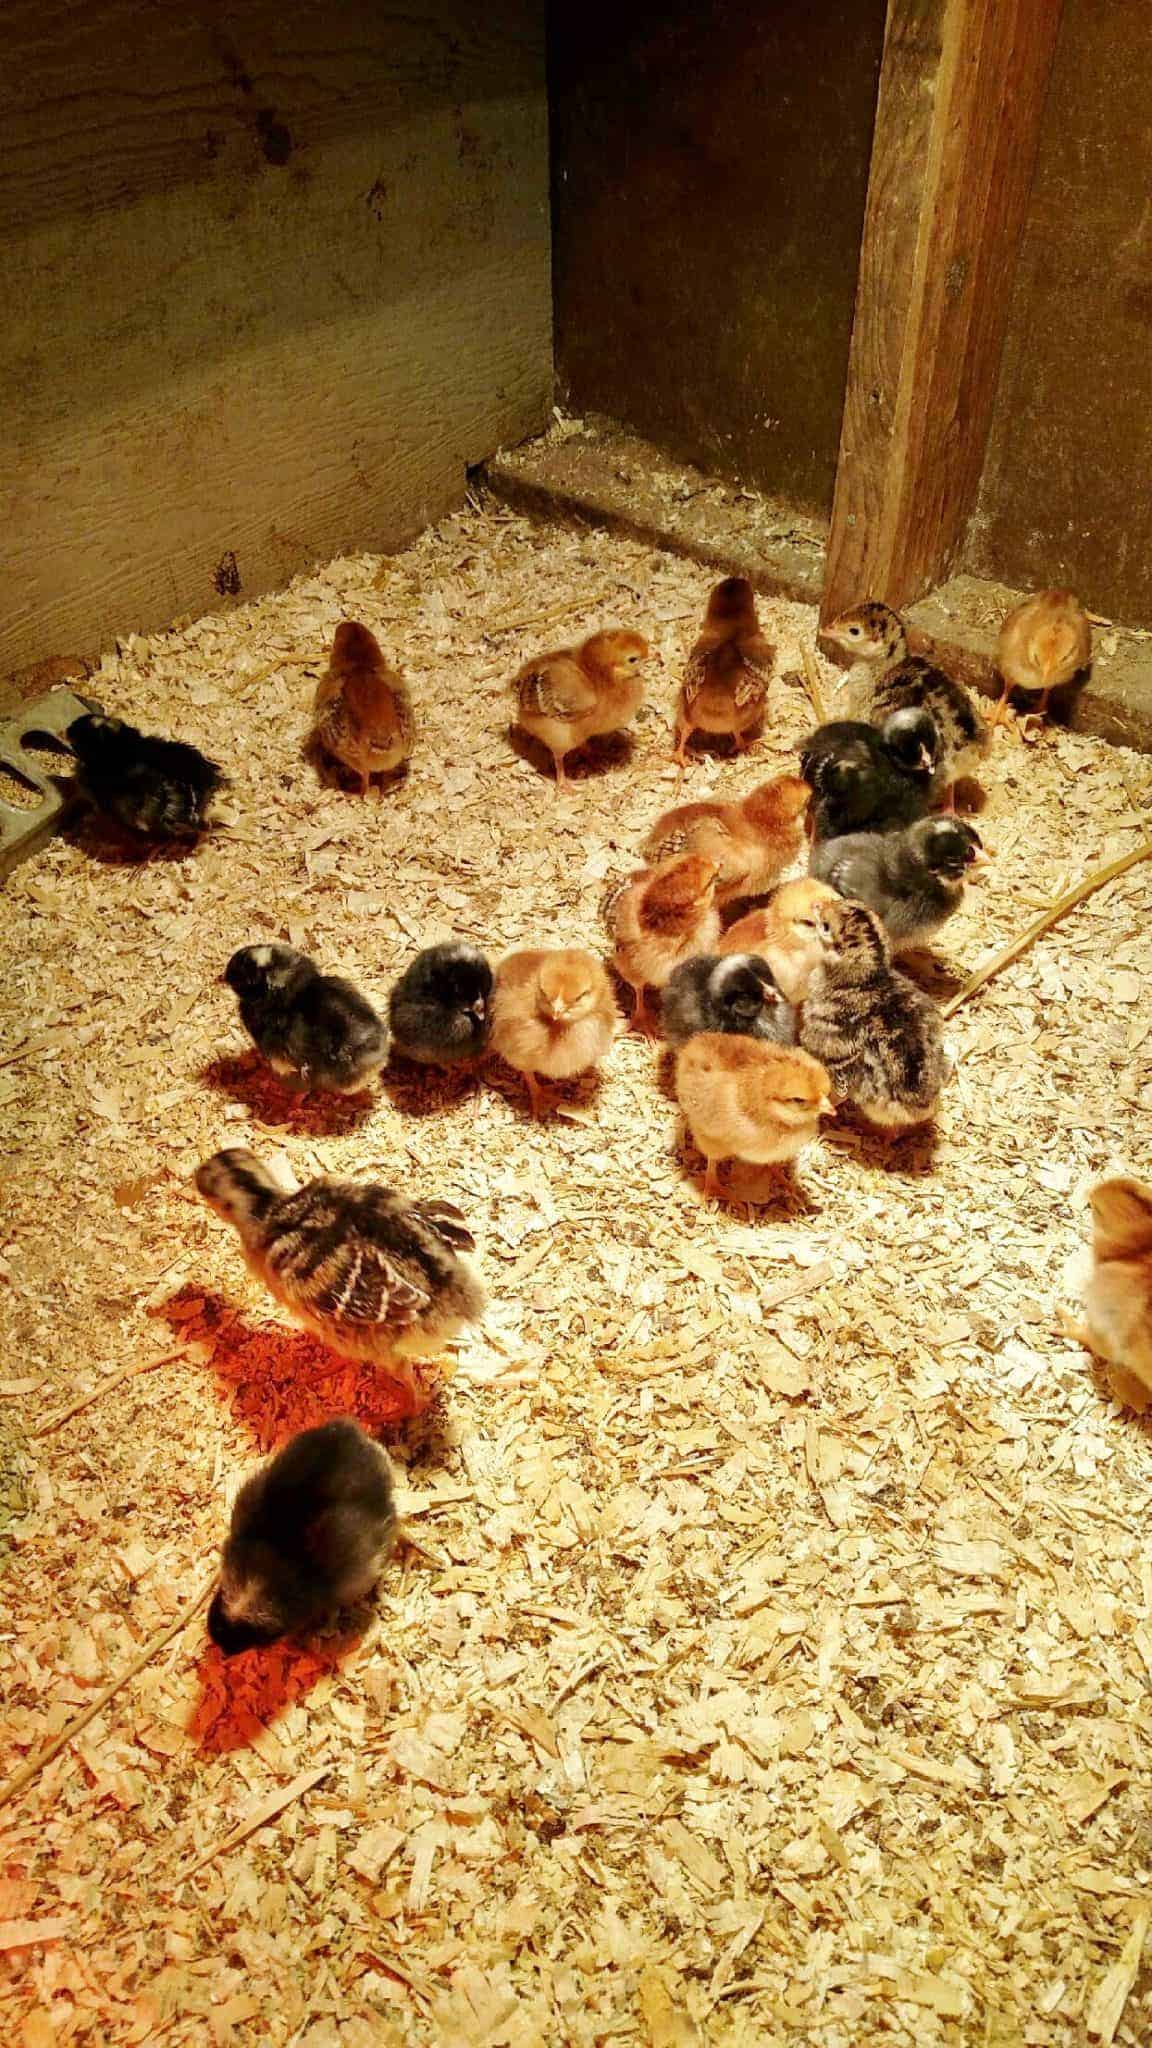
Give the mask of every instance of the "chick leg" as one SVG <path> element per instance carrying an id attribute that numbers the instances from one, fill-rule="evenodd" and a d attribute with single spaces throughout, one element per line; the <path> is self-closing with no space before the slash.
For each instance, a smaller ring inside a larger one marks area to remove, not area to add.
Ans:
<path id="1" fill-rule="evenodd" d="M 430 1401 L 417 1379 L 412 1362 L 402 1357 L 393 1355 L 388 1361 L 388 1377 L 406 1396 L 407 1404 L 403 1414 L 405 1419 L 418 1416 Z"/>
<path id="2" fill-rule="evenodd" d="M 555 781 L 555 788 L 558 793 L 568 787 L 565 769 L 565 756 L 561 753 L 554 753 Z"/>
<path id="3" fill-rule="evenodd" d="M 989 729 L 995 729 L 1001 723 L 1007 709 L 1011 686 L 1009 682 L 1005 679 L 1001 696 L 993 710 L 989 723 Z"/>
<path id="4" fill-rule="evenodd" d="M 634 1003 L 629 1029 L 647 1034 L 655 1026 L 655 1019 L 649 1006 L 647 985 L 629 985 L 633 987 Z"/>
<path id="5" fill-rule="evenodd" d="M 694 730 L 693 726 L 677 722 L 674 749 L 669 758 L 674 764 L 678 765 L 683 773 L 691 763 L 687 748 Z"/>
<path id="6" fill-rule="evenodd" d="M 722 1193 L 722 1161 L 706 1155 L 706 1169 L 702 1191 L 706 1199 L 717 1199 Z"/>
<path id="7" fill-rule="evenodd" d="M 524 1077 L 527 1085 L 531 1112 L 534 1117 L 539 1118 L 544 1114 L 548 1106 L 547 1097 L 534 1073 L 526 1070 Z"/>

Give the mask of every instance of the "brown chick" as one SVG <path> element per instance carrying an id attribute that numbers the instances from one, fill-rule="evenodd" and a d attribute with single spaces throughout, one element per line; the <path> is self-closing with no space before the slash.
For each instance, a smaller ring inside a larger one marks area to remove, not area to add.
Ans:
<path id="1" fill-rule="evenodd" d="M 539 1116 L 543 1105 L 538 1076 L 557 1081 L 580 1074 L 599 1065 L 622 1026 L 611 983 L 601 960 L 581 949 L 524 950 L 507 956 L 497 968 L 491 1007 L 490 1046 L 526 1079 L 533 1113 Z"/>
<path id="2" fill-rule="evenodd" d="M 804 820 L 810 798 L 809 786 L 797 776 L 780 775 L 758 786 L 742 801 L 731 803 L 714 801 L 680 805 L 663 813 L 644 841 L 643 852 L 655 864 L 689 851 L 713 859 L 720 865 L 716 900 L 721 906 L 740 897 L 767 889 L 798 854 L 804 841 Z"/>
<path id="3" fill-rule="evenodd" d="M 731 736 L 738 751 L 744 751 L 750 732 L 761 722 L 776 649 L 761 634 L 752 585 L 743 577 L 729 577 L 717 584 L 710 594 L 703 629 L 690 654 L 677 704 L 675 758 L 683 768 L 688 764 L 687 744 L 695 731 Z"/>
<path id="4" fill-rule="evenodd" d="M 579 646 L 546 653 L 525 664 L 512 681 L 517 703 L 516 724 L 548 748 L 554 758 L 557 788 L 565 787 L 565 758 L 592 737 L 617 731 L 631 723 L 644 697 L 643 665 L 651 653 L 648 641 L 640 633 L 614 629 L 594 634 Z"/>
<path id="5" fill-rule="evenodd" d="M 1056 589 L 1039 592 L 1015 607 L 1004 619 L 998 639 L 996 660 L 1004 688 L 990 722 L 995 726 L 1001 721 L 1012 689 L 1041 693 L 1036 712 L 1041 721 L 1047 714 L 1050 692 L 1073 679 L 1091 660 L 1091 626 L 1086 612 L 1073 593 Z"/>
<path id="6" fill-rule="evenodd" d="M 336 629 L 328 667 L 318 686 L 314 709 L 314 736 L 325 751 L 358 777 L 360 794 L 366 793 L 372 776 L 389 776 L 402 767 L 411 754 L 414 736 L 414 717 L 406 686 L 396 671 L 388 664 L 373 633 L 361 623 L 345 620 Z"/>
<path id="7" fill-rule="evenodd" d="M 1084 1292 L 1085 1327 L 1075 1334 L 1106 1364 L 1108 1380 L 1117 1399 L 1143 1414 L 1152 1404 L 1152 1186 L 1131 1177 L 1114 1176 L 1097 1183 L 1090 1195 L 1094 1229 L 1091 1273 Z"/>
<path id="8" fill-rule="evenodd" d="M 806 877 L 785 883 L 776 890 L 768 905 L 738 920 L 723 933 L 718 949 L 721 954 L 752 952 L 767 960 L 777 984 L 787 1001 L 796 1006 L 804 1001 L 812 974 L 823 958 L 823 944 L 818 914 L 822 906 L 836 899 L 837 893 L 825 883 Z"/>
<path id="9" fill-rule="evenodd" d="M 798 1049 L 773 1045 L 759 1040 L 716 1033 L 701 1033 L 687 1040 L 676 1058 L 676 1094 L 689 1129 L 707 1164 L 704 1193 L 711 1195 L 719 1191 L 719 1163 L 731 1157 L 757 1163 L 787 1162 L 816 1137 L 821 1115 L 834 1115 L 828 1074 L 818 1061 Z"/>
<path id="10" fill-rule="evenodd" d="M 616 944 L 614 963 L 620 976 L 632 987 L 636 998 L 632 1021 L 634 1030 L 648 1027 L 647 988 L 664 987 L 678 964 L 696 954 L 714 950 L 721 926 L 715 897 L 720 863 L 697 853 L 674 858 L 624 884 L 607 908 L 607 920 Z"/>

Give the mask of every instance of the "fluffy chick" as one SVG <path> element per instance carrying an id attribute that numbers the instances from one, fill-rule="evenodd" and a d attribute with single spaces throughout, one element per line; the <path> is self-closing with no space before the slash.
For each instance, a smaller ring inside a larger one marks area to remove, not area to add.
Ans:
<path id="1" fill-rule="evenodd" d="M 344 621 L 336 628 L 327 669 L 318 686 L 314 707 L 313 734 L 323 750 L 357 777 L 360 794 L 366 793 L 373 776 L 392 776 L 410 759 L 415 735 L 414 715 L 405 682 L 387 661 L 374 635 L 362 622 Z"/>
<path id="2" fill-rule="evenodd" d="M 389 1033 L 385 1022 L 352 982 L 342 977 L 321 974 L 310 957 L 283 943 L 253 945 L 239 950 L 230 958 L 222 978 L 238 997 L 241 1019 L 256 1047 L 275 1072 L 291 1077 L 308 1089 L 354 1094 L 365 1088 L 389 1060 Z"/>
<path id="3" fill-rule="evenodd" d="M 389 1020 L 395 1049 L 414 1061 L 451 1067 L 478 1057 L 488 1045 L 494 972 L 482 952 L 463 942 L 449 941 L 421 950 L 394 985 L 389 1001 Z"/>
<path id="4" fill-rule="evenodd" d="M 145 734 L 119 718 L 89 712 L 72 721 L 65 736 L 77 760 L 77 782 L 82 794 L 100 811 L 134 834 L 151 839 L 193 839 L 209 826 L 211 801 L 229 781 L 219 766 L 190 744 Z"/>
<path id="5" fill-rule="evenodd" d="M 1085 1326 L 1077 1335 L 1108 1365 L 1112 1390 L 1120 1400 L 1142 1413 L 1152 1402 L 1152 1185 L 1133 1178 L 1115 1175 L 1098 1183 L 1089 1194 L 1093 1220 L 1092 1268 L 1084 1294 Z"/>
<path id="6" fill-rule="evenodd" d="M 234 1505 L 228 1537 L 223 1547 L 220 1583 L 209 1609 L 207 1624 L 210 1637 L 226 1656 L 323 1627 L 343 1609 L 364 1598 L 375 1585 L 392 1546 L 395 1530 L 391 1469 L 384 1451 L 353 1421 L 343 1417 L 297 1434 L 241 1488 Z"/>
<path id="7" fill-rule="evenodd" d="M 644 697 L 643 667 L 651 652 L 647 639 L 633 631 L 611 629 L 596 633 L 577 646 L 543 654 L 526 663 L 513 679 L 517 725 L 547 748 L 554 760 L 557 789 L 566 786 L 565 759 L 593 737 L 621 730 L 632 721 Z"/>
<path id="8" fill-rule="evenodd" d="M 780 775 L 758 786 L 739 802 L 704 801 L 675 807 L 660 815 L 644 842 L 643 853 L 653 865 L 685 852 L 716 860 L 719 867 L 717 901 L 720 905 L 769 888 L 801 849 L 810 794 L 808 784 L 794 775 Z"/>
<path id="9" fill-rule="evenodd" d="M 940 738 L 931 715 L 919 708 L 907 708 L 890 715 L 879 729 L 863 721 L 832 721 L 814 731 L 801 749 L 801 773 L 814 795 L 808 823 L 813 837 L 820 840 L 857 830 L 881 831 L 912 822 L 925 814 L 932 798 L 940 752 Z"/>
<path id="10" fill-rule="evenodd" d="M 765 958 L 786 1001 L 793 1006 L 802 1003 L 813 971 L 824 955 L 817 914 L 823 903 L 836 900 L 837 892 L 822 882 L 803 877 L 780 885 L 765 908 L 754 910 L 727 928 L 719 943 L 720 954 L 754 952 Z"/>
<path id="11" fill-rule="evenodd" d="M 340 1355 L 376 1361 L 407 1390 L 414 1413 L 422 1401 L 408 1360 L 435 1354 L 464 1327 L 478 1322 L 485 1308 L 484 1290 L 462 1253 L 474 1250 L 474 1241 L 459 1210 L 446 1201 L 411 1201 L 383 1186 L 322 1177 L 287 1193 L 267 1166 L 250 1151 L 238 1148 L 219 1152 L 197 1169 L 196 1186 L 210 1207 L 237 1229 L 249 1269 L 299 1322 Z"/>
<path id="12" fill-rule="evenodd" d="M 788 1161 L 817 1136 L 819 1117 L 835 1113 L 829 1094 L 829 1077 L 820 1063 L 802 1050 L 777 1046 L 744 1037 L 707 1032 L 689 1038 L 677 1054 L 675 1076 L 676 1094 L 689 1130 L 706 1161 L 705 1193 L 718 1192 L 720 1162 L 732 1157 L 759 1164 Z"/>
<path id="13" fill-rule="evenodd" d="M 691 650 L 677 702 L 675 758 L 683 767 L 688 763 L 687 747 L 694 731 L 731 736 L 738 751 L 744 750 L 750 734 L 763 719 L 768 684 L 776 651 L 761 633 L 752 586 L 744 577 L 728 577 L 716 585 L 710 593 L 702 632 Z"/>
<path id="14" fill-rule="evenodd" d="M 677 1047 L 700 1032 L 740 1035 L 784 1045 L 795 1044 L 796 1023 L 794 1010 L 783 998 L 765 958 L 748 953 L 700 955 L 679 964 L 662 991 L 660 1013 L 664 1038 Z"/>
<path id="15" fill-rule="evenodd" d="M 992 715 L 992 725 L 999 724 L 1013 688 L 1032 693 L 1041 692 L 1036 714 L 1041 721 L 1046 716 L 1051 691 L 1071 681 L 1090 662 L 1092 650 L 1090 618 L 1076 597 L 1068 590 L 1050 589 L 1035 594 L 1012 609 L 1003 620 L 998 639 L 996 661 L 1003 683 L 1002 695 Z"/>
<path id="16" fill-rule="evenodd" d="M 853 1103 L 873 1125 L 891 1132 L 930 1120 L 951 1066 L 944 1048 L 942 1018 L 935 1003 L 892 965 L 889 944 L 879 918 L 862 905 L 842 900 L 824 905 L 818 913 L 824 958 L 811 977 L 800 1020 L 800 1043 L 827 1068 L 835 1098 Z"/>
<path id="17" fill-rule="evenodd" d="M 607 908 L 607 920 L 615 942 L 614 964 L 619 975 L 635 992 L 632 1028 L 644 1028 L 648 1023 L 647 988 L 663 988 L 678 965 L 695 954 L 714 950 L 721 929 L 716 897 L 720 866 L 715 859 L 691 853 L 664 862 L 623 884 Z"/>
<path id="18" fill-rule="evenodd" d="M 850 714 L 880 726 L 891 713 L 907 708 L 923 708 L 931 715 L 940 738 L 934 790 L 949 799 L 958 778 L 975 774 L 988 747 L 987 729 L 971 691 L 928 659 L 909 656 L 904 624 L 899 614 L 882 602 L 870 601 L 847 610 L 823 629 L 824 636 L 851 657 L 852 663 L 840 687 L 847 691 L 846 706 Z"/>
<path id="19" fill-rule="evenodd" d="M 599 958 L 581 949 L 523 950 L 507 956 L 497 967 L 492 1003 L 491 1047 L 526 1080 L 533 1114 L 540 1115 L 544 1104 L 538 1077 L 556 1081 L 579 1075 L 599 1065 L 609 1051 L 621 1025 L 609 976 Z"/>
<path id="20" fill-rule="evenodd" d="M 810 872 L 845 897 L 866 905 L 881 918 L 896 953 L 924 945 L 961 905 L 965 880 L 973 866 L 987 861 L 980 838 L 973 826 L 955 816 L 935 816 L 890 833 L 852 833 L 812 847 Z"/>

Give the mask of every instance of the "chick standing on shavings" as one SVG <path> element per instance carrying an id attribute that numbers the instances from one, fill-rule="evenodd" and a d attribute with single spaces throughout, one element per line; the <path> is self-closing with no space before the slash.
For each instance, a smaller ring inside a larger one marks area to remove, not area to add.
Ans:
<path id="1" fill-rule="evenodd" d="M 317 688 L 313 715 L 313 734 L 323 751 L 356 776 L 360 795 L 366 793 L 374 777 L 394 777 L 409 759 L 415 740 L 415 722 L 408 690 L 401 676 L 388 663 L 373 633 L 359 621 L 343 621 L 335 631 L 328 667 Z"/>
<path id="2" fill-rule="evenodd" d="M 1072 681 L 1089 663 L 1093 651 L 1090 618 L 1077 598 L 1067 590 L 1052 589 L 1039 592 L 1021 602 L 1005 616 L 998 638 L 996 664 L 1003 681 L 1002 694 L 991 717 L 993 727 L 1002 720 L 1012 689 L 1040 695 L 1034 716 L 1042 722 L 1046 716 L 1051 692 Z"/>
<path id="3" fill-rule="evenodd" d="M 631 1022 L 632 1029 L 646 1029 L 649 1019 L 647 988 L 662 988 L 681 961 L 714 948 L 721 926 L 715 898 L 720 866 L 714 859 L 692 854 L 671 859 L 622 883 L 611 897 L 604 912 L 615 942 L 614 964 L 620 977 L 632 987 L 636 999 Z"/>
<path id="4" fill-rule="evenodd" d="M 314 1632 L 373 1591 L 392 1547 L 396 1528 L 390 1464 L 383 1450 L 352 1420 L 343 1417 L 298 1434 L 244 1484 L 236 1499 L 222 1556 L 221 1578 L 206 1619 L 210 1638 L 227 1657 L 295 1635 Z"/>
<path id="5" fill-rule="evenodd" d="M 811 798 L 807 783 L 794 775 L 780 775 L 758 786 L 738 802 L 701 801 L 672 808 L 659 817 L 642 844 L 645 858 L 654 865 L 681 854 L 692 853 L 717 860 L 720 872 L 716 901 L 722 906 L 741 896 L 752 895 L 768 888 L 799 853 L 804 839 L 804 819 Z"/>
<path id="6" fill-rule="evenodd" d="M 822 903 L 836 900 L 837 892 L 822 882 L 807 877 L 781 884 L 765 907 L 753 910 L 726 929 L 717 945 L 720 954 L 754 952 L 766 959 L 776 983 L 788 1003 L 795 1006 L 803 1002 L 811 975 L 823 956 L 817 915 Z"/>
<path id="7" fill-rule="evenodd" d="M 600 1065 L 622 1027 L 611 983 L 601 960 L 582 949 L 524 950 L 508 956 L 497 966 L 492 1004 L 491 1048 L 526 1079 L 533 1115 L 540 1115 L 545 1105 L 539 1078 L 557 1081 L 577 1076 Z"/>
<path id="8" fill-rule="evenodd" d="M 879 601 L 869 601 L 845 612 L 822 629 L 823 636 L 852 658 L 852 665 L 840 685 L 848 713 L 881 727 L 888 715 L 906 708 L 922 708 L 930 714 L 941 740 L 932 793 L 950 804 L 957 780 L 977 773 L 988 750 L 988 730 L 973 695 L 963 684 L 926 658 L 909 655 L 904 624 L 898 613 Z"/>
<path id="9" fill-rule="evenodd" d="M 478 949 L 463 942 L 448 941 L 421 950 L 393 986 L 389 1001 L 389 1019 L 394 1049 L 413 1061 L 452 1068 L 479 1057 L 487 1047 L 491 1025 L 491 1002 L 494 978 L 490 963 Z"/>
<path id="10" fill-rule="evenodd" d="M 864 904 L 881 918 L 895 953 L 925 945 L 961 905 L 965 880 L 974 866 L 988 861 L 977 831 L 955 815 L 927 817 L 906 828 L 888 833 L 861 833 L 830 839 L 812 848 L 810 873 L 832 886 L 842 896 Z"/>
<path id="11" fill-rule="evenodd" d="M 748 953 L 727 955 L 698 955 L 677 967 L 662 992 L 660 1010 L 662 1032 L 668 1043 L 678 1046 L 702 1032 L 738 1035 L 789 1046 L 796 1041 L 796 1013 L 782 996 L 766 959 Z"/>
<path id="12" fill-rule="evenodd" d="M 349 979 L 321 974 L 310 957 L 286 944 L 273 943 L 240 948 L 229 960 L 223 979 L 238 997 L 241 1018 L 258 1051 L 276 1073 L 289 1077 L 305 1089 L 353 1094 L 364 1090 L 388 1062 L 389 1032 L 383 1019 Z"/>
<path id="13" fill-rule="evenodd" d="M 688 1128 L 706 1161 L 705 1195 L 719 1192 L 721 1163 L 731 1157 L 757 1164 L 788 1163 L 818 1135 L 820 1116 L 836 1114 L 829 1096 L 829 1077 L 819 1062 L 801 1049 L 772 1045 L 744 1037 L 705 1032 L 689 1038 L 678 1051 L 675 1070 L 676 1094 Z"/>
<path id="14" fill-rule="evenodd" d="M 818 914 L 823 956 L 810 981 L 800 1017 L 799 1041 L 827 1070 L 835 1099 L 852 1103 L 876 1127 L 895 1132 L 931 1119 L 952 1065 L 944 1047 L 942 1015 L 934 1002 L 891 964 L 890 946 L 879 919 L 863 905 L 843 900 L 825 905 Z"/>
<path id="15" fill-rule="evenodd" d="M 1120 1174 L 1097 1182 L 1089 1197 L 1094 1222 L 1091 1267 L 1084 1293 L 1085 1327 L 1073 1333 L 1107 1365 L 1110 1387 L 1116 1398 L 1142 1414 L 1152 1403 L 1152 1185 Z"/>
<path id="16" fill-rule="evenodd" d="M 808 824 L 816 841 L 858 830 L 882 831 L 913 822 L 927 812 L 932 797 L 941 742 L 932 717 L 922 709 L 908 708 L 890 715 L 879 729 L 858 720 L 833 721 L 818 728 L 801 747 L 801 774 L 814 793 Z"/>
<path id="17" fill-rule="evenodd" d="M 761 633 L 753 588 L 746 578 L 735 576 L 721 580 L 710 593 L 703 627 L 690 655 L 678 698 L 674 759 L 684 768 L 688 763 L 687 746 L 695 732 L 731 737 L 737 752 L 744 751 L 753 732 L 763 721 L 768 683 L 774 667 L 775 649 Z"/>
<path id="18" fill-rule="evenodd" d="M 65 736 L 77 760 L 77 787 L 96 809 L 139 837 L 157 840 L 194 839 L 211 825 L 210 807 L 215 796 L 229 784 L 220 767 L 190 744 L 147 734 L 117 718 L 89 712 L 72 721 Z"/>
<path id="19" fill-rule="evenodd" d="M 406 1390 L 412 1414 L 425 1404 L 409 1361 L 436 1354 L 465 1327 L 478 1323 L 487 1304 L 482 1286 L 463 1254 L 476 1248 L 460 1210 L 444 1200 L 411 1201 L 383 1186 L 324 1177 L 287 1193 L 267 1166 L 249 1150 L 238 1148 L 219 1152 L 197 1169 L 196 1186 L 210 1207 L 237 1229 L 249 1269 L 299 1322 L 339 1355 L 375 1361 Z"/>
<path id="20" fill-rule="evenodd" d="M 564 648 L 537 656 L 518 671 L 511 684 L 516 701 L 516 725 L 546 747 L 553 757 L 557 792 L 566 786 L 565 762 L 568 755 L 579 750 L 589 739 L 624 729 L 636 715 L 644 696 L 643 666 L 652 653 L 648 642 L 639 632 L 611 629 L 593 634 L 577 647 Z"/>

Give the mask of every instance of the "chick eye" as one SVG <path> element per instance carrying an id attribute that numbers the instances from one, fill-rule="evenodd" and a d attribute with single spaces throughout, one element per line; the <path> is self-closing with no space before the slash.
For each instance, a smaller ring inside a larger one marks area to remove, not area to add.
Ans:
<path id="1" fill-rule="evenodd" d="M 849 628 L 849 637 L 857 638 L 860 637 L 861 629 L 858 625 L 854 625 Z"/>

